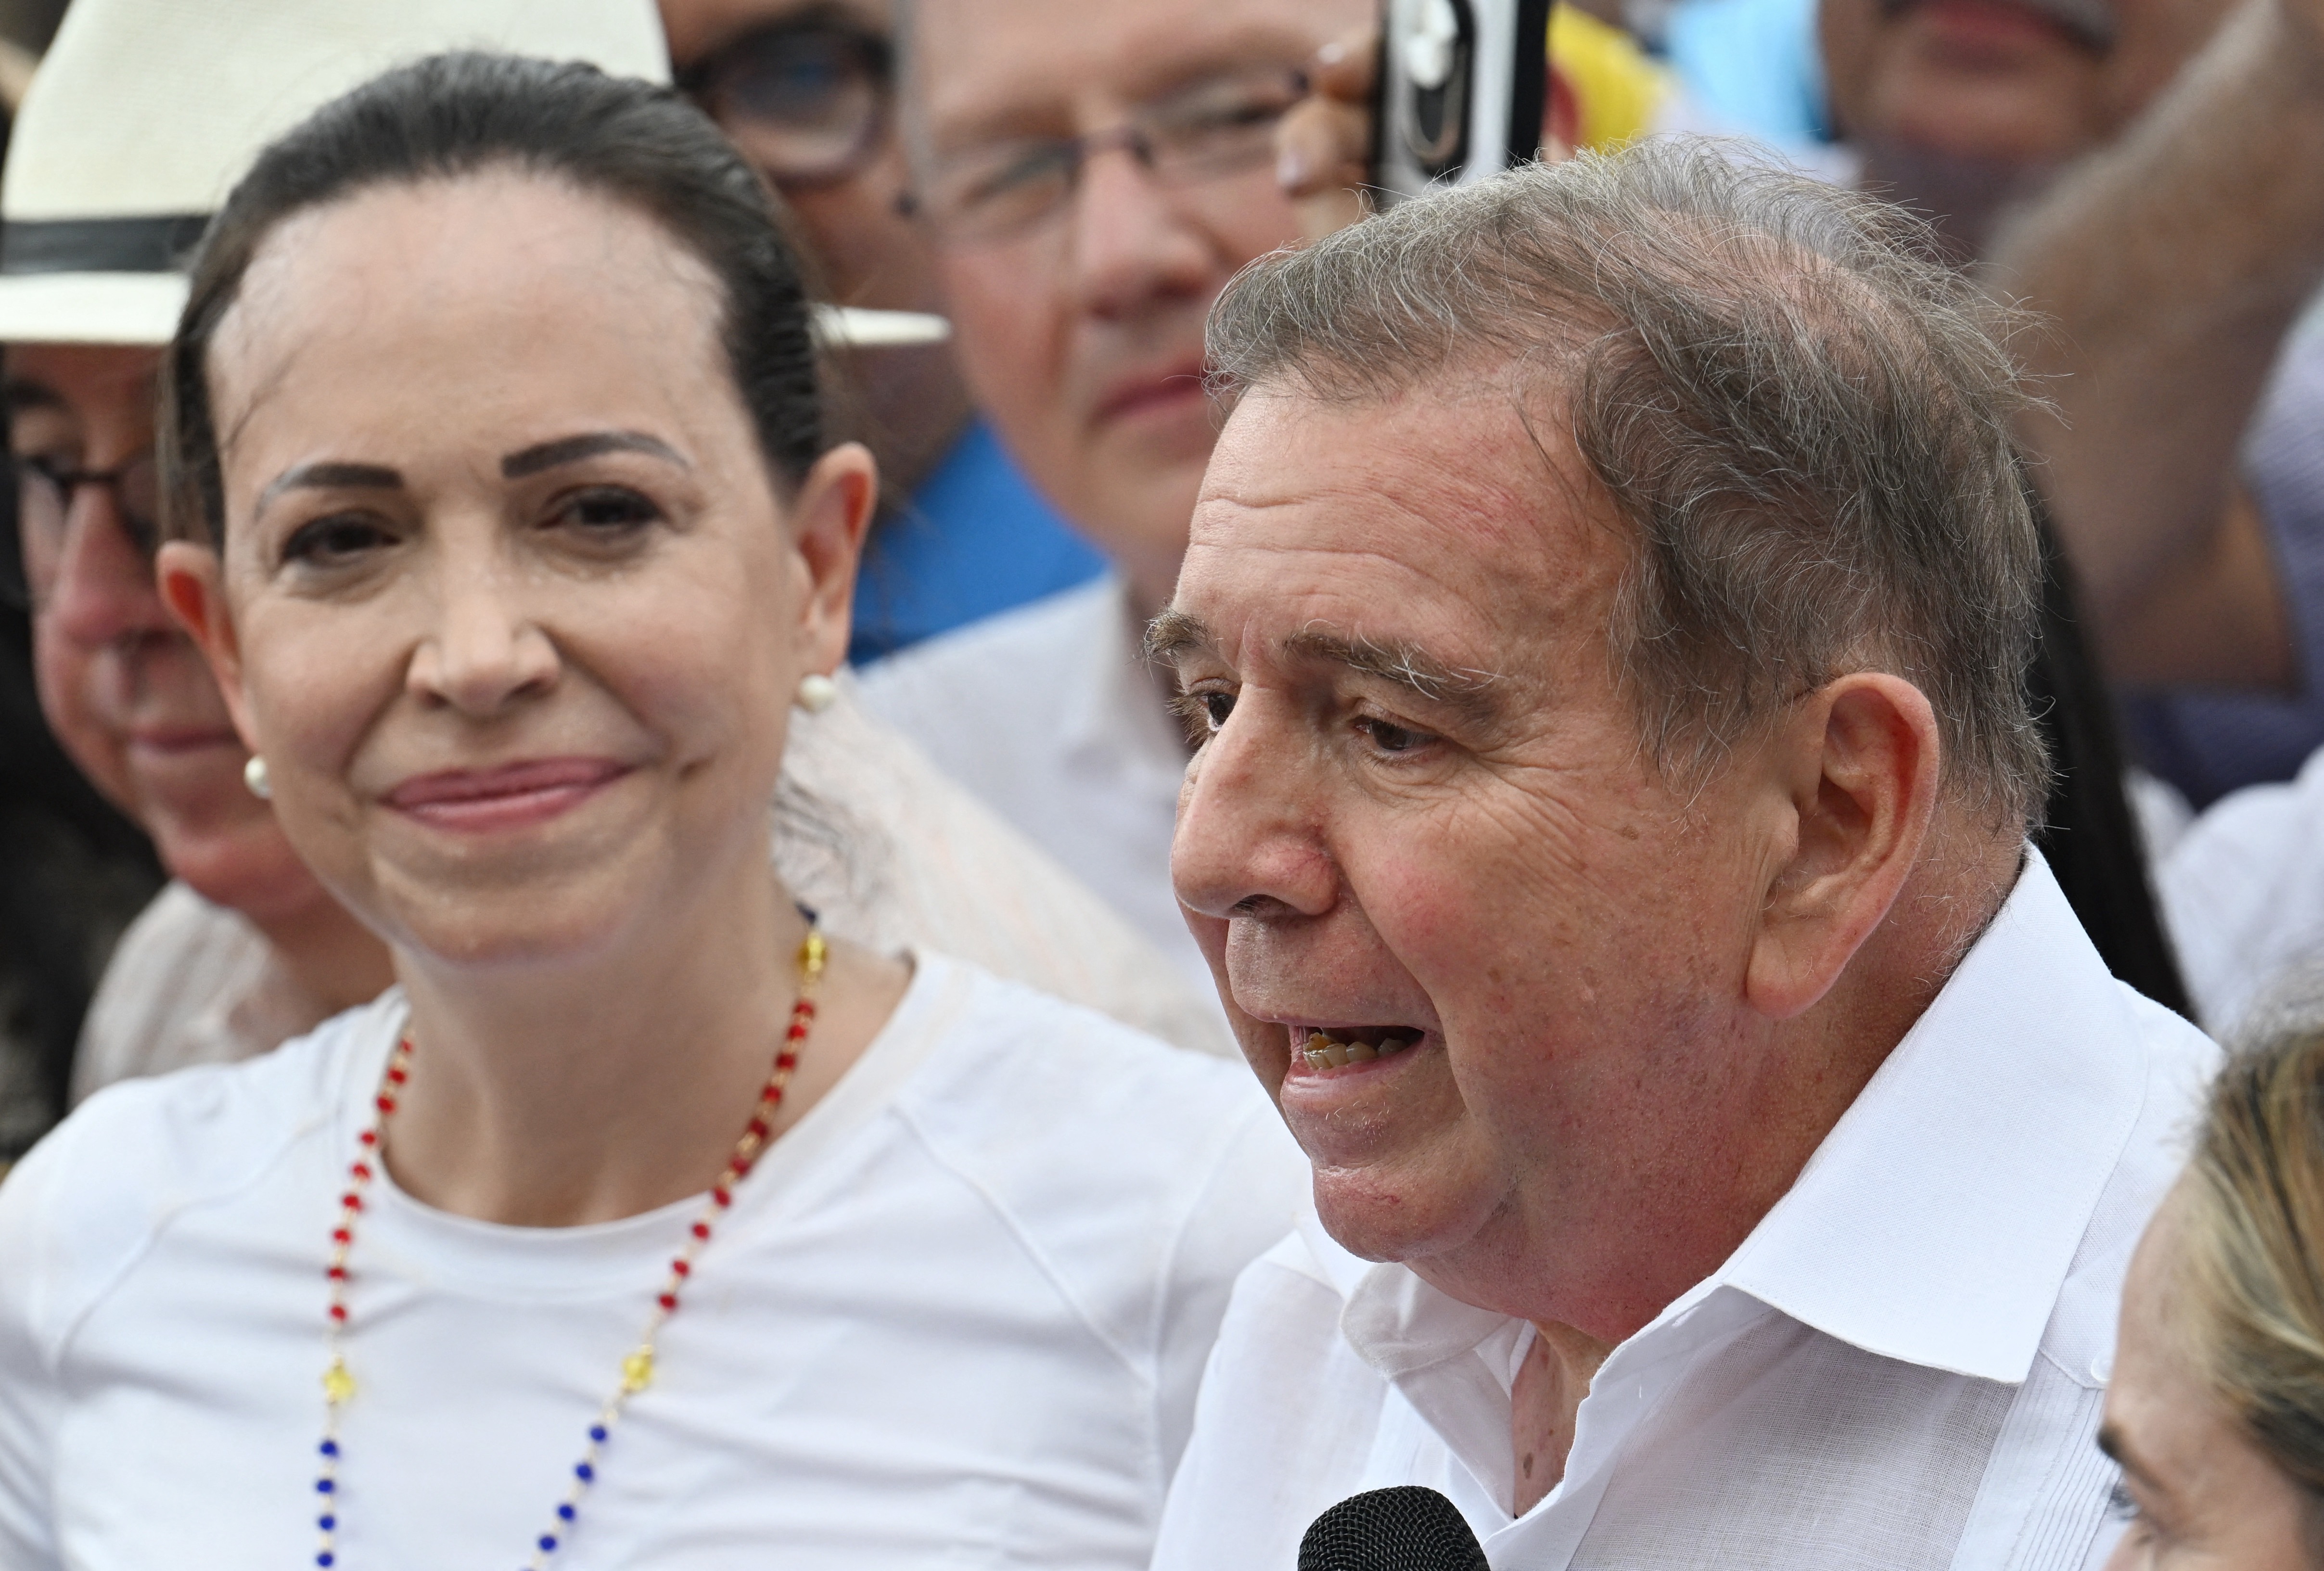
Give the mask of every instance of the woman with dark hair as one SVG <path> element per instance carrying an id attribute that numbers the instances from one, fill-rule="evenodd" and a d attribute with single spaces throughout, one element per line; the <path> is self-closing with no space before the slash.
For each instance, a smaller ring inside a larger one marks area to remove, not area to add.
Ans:
<path id="1" fill-rule="evenodd" d="M 259 1060 L 119 1086 L 91 1100 L 0 1187 L 0 1565 L 447 1566 L 499 1553 L 539 1566 L 1140 1566 L 1232 1275 L 1281 1230 L 1300 1179 L 1296 1155 L 1240 1075 L 924 951 L 899 959 L 824 937 L 768 869 L 787 706 L 818 704 L 845 642 L 851 572 L 876 485 L 861 448 L 823 446 L 806 301 L 754 179 L 700 116 L 665 91 L 575 67 L 466 54 L 407 66 L 329 106 L 265 153 L 212 225 L 164 375 L 163 461 L 178 504 L 158 568 L 164 595 L 208 654 L 286 833 L 329 890 L 391 947 L 400 988 Z"/>

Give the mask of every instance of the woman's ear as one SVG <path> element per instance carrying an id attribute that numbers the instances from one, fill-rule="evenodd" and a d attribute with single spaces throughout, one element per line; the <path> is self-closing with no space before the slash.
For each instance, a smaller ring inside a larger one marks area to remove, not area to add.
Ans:
<path id="1" fill-rule="evenodd" d="M 243 692 L 238 646 L 224 594 L 221 559 L 216 549 L 185 541 L 169 541 L 160 546 L 155 568 L 161 598 L 202 653 L 212 672 L 244 745 L 255 749 Z"/>
<path id="2" fill-rule="evenodd" d="M 798 653 L 803 672 L 828 673 L 844 660 L 851 626 L 854 581 L 862 544 L 878 503 L 877 463 L 863 444 L 850 441 L 835 448 L 820 457 L 800 486 L 793 506 L 791 524 L 797 549 L 807 570 L 807 592 L 800 616 Z"/>

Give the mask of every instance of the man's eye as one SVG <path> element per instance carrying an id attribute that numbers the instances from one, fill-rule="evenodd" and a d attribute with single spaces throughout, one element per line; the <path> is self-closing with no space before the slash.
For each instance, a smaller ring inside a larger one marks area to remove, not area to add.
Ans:
<path id="1" fill-rule="evenodd" d="M 337 515 L 311 521 L 293 531 L 282 547 L 282 560 L 322 567 L 339 565 L 364 553 L 392 543 L 393 536 L 376 521 L 361 515 Z"/>
<path id="2" fill-rule="evenodd" d="M 1358 726 L 1376 746 L 1385 753 L 1400 753 L 1418 748 L 1432 739 L 1428 734 L 1375 718 L 1359 720 Z"/>
<path id="3" fill-rule="evenodd" d="M 1198 747 L 1223 725 L 1234 707 L 1234 696 L 1226 692 L 1211 690 L 1182 694 L 1172 702 L 1185 729 L 1185 740 L 1190 747 Z"/>

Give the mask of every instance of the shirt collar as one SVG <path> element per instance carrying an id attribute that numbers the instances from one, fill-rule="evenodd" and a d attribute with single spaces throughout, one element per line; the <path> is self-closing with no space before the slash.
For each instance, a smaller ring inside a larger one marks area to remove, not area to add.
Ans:
<path id="1" fill-rule="evenodd" d="M 1825 1139 L 1793 1187 L 1717 1272 L 1666 1308 L 1634 1344 L 1689 1316 L 1722 1287 L 1732 1287 L 1803 1323 L 1873 1354 L 2006 1384 L 2025 1379 L 2082 1236 L 2144 1103 L 2144 1042 L 2125 990 L 2108 975 L 2039 853 L 2029 851 L 2016 887 L 1967 957 Z M 1371 1265 L 1346 1253 L 1311 1223 L 1305 1230 L 1319 1271 L 1345 1295 L 1342 1331 L 1357 1354 L 1392 1380 L 1480 1348 L 1507 1317 L 1456 1302 L 1398 1265 Z"/>
<path id="2" fill-rule="evenodd" d="M 2102 1190 L 2121 1158 L 2146 1098 L 2146 1047 L 2130 993 L 2108 974 L 2043 858 L 2031 850 L 2015 888 L 1984 935 L 1816 1151 L 1799 1178 L 1716 1276 L 1789 1316 L 1871 1353 L 2006 1384 L 2024 1380 Z"/>

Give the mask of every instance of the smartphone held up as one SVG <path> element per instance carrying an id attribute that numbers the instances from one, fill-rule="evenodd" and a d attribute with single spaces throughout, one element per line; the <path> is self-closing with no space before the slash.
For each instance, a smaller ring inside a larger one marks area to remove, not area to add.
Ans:
<path id="1" fill-rule="evenodd" d="M 1374 184 L 1383 205 L 1439 186 L 1465 183 L 1534 158 L 1539 148 L 1547 89 L 1547 32 L 1552 0 L 1386 0 L 1374 116 Z"/>

